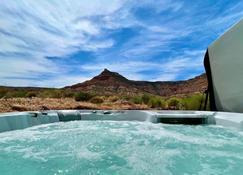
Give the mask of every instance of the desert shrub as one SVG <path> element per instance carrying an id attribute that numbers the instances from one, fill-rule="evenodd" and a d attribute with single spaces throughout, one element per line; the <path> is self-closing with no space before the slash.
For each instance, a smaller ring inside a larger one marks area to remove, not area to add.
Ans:
<path id="1" fill-rule="evenodd" d="M 63 96 L 63 94 L 61 90 L 54 90 L 52 94 L 51 92 L 51 98 L 62 98 Z"/>
<path id="2" fill-rule="evenodd" d="M 37 96 L 37 92 L 29 91 L 31 92 L 27 92 L 26 95 L 26 97 L 29 98 L 36 97 Z"/>
<path id="3" fill-rule="evenodd" d="M 41 91 L 38 96 L 42 98 L 51 98 L 52 94 L 52 90 L 51 89 L 48 89 Z"/>
<path id="4" fill-rule="evenodd" d="M 0 89 L 0 98 L 5 97 L 8 91 L 7 89 Z"/>
<path id="5" fill-rule="evenodd" d="M 165 109 L 166 107 L 166 103 L 163 99 L 156 97 L 151 97 L 149 102 L 149 106 L 152 108 L 156 108 Z"/>
<path id="6" fill-rule="evenodd" d="M 184 107 L 184 109 L 189 110 L 199 110 L 200 108 L 200 105 L 202 105 L 201 107 L 203 107 L 205 101 L 205 97 L 201 94 L 196 94 L 188 97 L 186 97 L 182 99 L 182 103 Z"/>
<path id="7" fill-rule="evenodd" d="M 48 92 L 48 96 L 46 97 L 53 98 L 62 98 L 62 91 L 60 90 L 52 89 L 47 91 L 50 91 Z"/>
<path id="8" fill-rule="evenodd" d="M 141 95 L 143 96 L 141 97 L 144 104 L 148 104 L 150 100 L 151 96 L 147 94 L 143 94 L 145 95 Z"/>
<path id="9" fill-rule="evenodd" d="M 5 96 L 7 98 L 22 98 L 26 97 L 27 92 L 22 90 L 16 90 L 12 91 L 8 91 Z"/>
<path id="10" fill-rule="evenodd" d="M 136 96 L 132 97 L 131 101 L 135 104 L 142 104 L 143 102 L 142 97 L 140 96 Z"/>
<path id="11" fill-rule="evenodd" d="M 63 90 L 57 89 L 46 89 L 42 91 L 40 93 L 39 91 L 38 97 L 45 98 L 62 98 L 63 96 Z"/>
<path id="12" fill-rule="evenodd" d="M 111 102 L 115 102 L 119 100 L 120 99 L 116 96 L 111 96 L 107 99 Z"/>
<path id="13" fill-rule="evenodd" d="M 96 96 L 92 98 L 91 97 L 90 102 L 96 104 L 100 104 L 104 102 L 103 98 Z"/>
<path id="14" fill-rule="evenodd" d="M 168 100 L 168 105 L 169 109 L 181 109 L 182 107 L 182 105 L 179 99 L 175 98 L 172 98 Z"/>
<path id="15" fill-rule="evenodd" d="M 121 99 L 124 100 L 128 101 L 132 99 L 132 97 L 125 95 L 126 96 L 122 96 Z"/>
<path id="16" fill-rule="evenodd" d="M 38 95 L 38 97 L 45 98 L 47 97 L 47 92 L 45 91 L 41 91 Z"/>
<path id="17" fill-rule="evenodd" d="M 91 94 L 82 92 L 79 92 L 75 94 L 75 100 L 78 101 L 89 101 L 93 96 Z"/>
<path id="18" fill-rule="evenodd" d="M 71 91 L 63 91 L 62 95 L 64 96 L 62 97 L 69 98 L 73 98 L 75 95 L 75 93 Z"/>

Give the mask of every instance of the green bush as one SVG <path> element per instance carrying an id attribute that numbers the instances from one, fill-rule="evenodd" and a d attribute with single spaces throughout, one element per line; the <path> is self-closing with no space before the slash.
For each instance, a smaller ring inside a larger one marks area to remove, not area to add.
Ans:
<path id="1" fill-rule="evenodd" d="M 51 98 L 52 96 L 52 90 L 51 89 L 49 90 L 44 90 L 39 93 L 39 97 L 44 98 Z"/>
<path id="2" fill-rule="evenodd" d="M 42 91 L 39 96 L 43 98 L 62 98 L 62 91 L 61 90 L 53 89 L 49 89 Z"/>
<path id="3" fill-rule="evenodd" d="M 119 100 L 120 99 L 116 96 L 111 96 L 108 98 L 110 102 L 115 102 Z"/>
<path id="4" fill-rule="evenodd" d="M 104 100 L 100 97 L 97 96 L 92 98 L 91 97 L 90 102 L 96 104 L 100 104 L 104 102 Z"/>
<path id="5" fill-rule="evenodd" d="M 200 110 L 200 105 L 203 105 L 201 106 L 202 108 L 205 102 L 205 96 L 204 98 L 202 94 L 196 94 L 188 97 L 183 98 L 182 101 L 182 102 L 184 109 L 189 110 Z"/>
<path id="6" fill-rule="evenodd" d="M 75 97 L 75 93 L 70 91 L 65 91 L 62 93 L 63 97 L 67 98 L 71 98 Z"/>
<path id="7" fill-rule="evenodd" d="M 143 96 L 141 97 L 144 104 L 148 104 L 150 100 L 151 96 L 147 94 L 143 94 L 145 95 L 141 95 Z"/>
<path id="8" fill-rule="evenodd" d="M 37 97 L 37 92 L 29 91 L 31 92 L 27 92 L 26 97 L 28 98 Z"/>
<path id="9" fill-rule="evenodd" d="M 22 90 L 18 90 L 14 91 L 8 91 L 5 96 L 7 98 L 22 98 L 26 97 L 27 92 Z"/>
<path id="10" fill-rule="evenodd" d="M 8 91 L 7 89 L 0 89 L 0 98 L 5 97 Z"/>
<path id="11" fill-rule="evenodd" d="M 75 100 L 78 101 L 89 101 L 93 96 L 91 94 L 82 92 L 77 92 L 79 93 L 75 94 Z"/>
<path id="12" fill-rule="evenodd" d="M 132 99 L 130 96 L 124 95 L 126 96 L 122 96 L 122 99 L 128 101 Z"/>
<path id="13" fill-rule="evenodd" d="M 62 91 L 60 90 L 54 90 L 53 92 L 52 90 L 51 97 L 52 98 L 62 98 L 63 96 Z"/>
<path id="14" fill-rule="evenodd" d="M 168 100 L 168 108 L 171 109 L 181 109 L 182 107 L 182 106 L 179 99 L 176 98 L 172 98 Z"/>
<path id="15" fill-rule="evenodd" d="M 166 103 L 163 99 L 156 97 L 152 97 L 154 98 L 151 98 L 149 102 L 149 106 L 152 108 L 156 108 L 165 109 L 166 107 Z"/>
<path id="16" fill-rule="evenodd" d="M 133 97 L 132 97 L 131 101 L 135 104 L 142 104 L 143 102 L 142 98 L 140 97 L 142 96 L 135 96 Z"/>

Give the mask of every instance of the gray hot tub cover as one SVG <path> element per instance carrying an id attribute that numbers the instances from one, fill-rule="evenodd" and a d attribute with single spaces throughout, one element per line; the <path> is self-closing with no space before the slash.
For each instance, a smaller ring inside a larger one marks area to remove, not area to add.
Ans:
<path id="1" fill-rule="evenodd" d="M 241 112 L 243 112 L 243 20 L 241 20 L 224 34 L 209 46 L 205 55 L 204 62 L 205 67 L 208 80 L 208 91 L 210 99 L 210 106 L 211 110 L 216 111 Z"/>

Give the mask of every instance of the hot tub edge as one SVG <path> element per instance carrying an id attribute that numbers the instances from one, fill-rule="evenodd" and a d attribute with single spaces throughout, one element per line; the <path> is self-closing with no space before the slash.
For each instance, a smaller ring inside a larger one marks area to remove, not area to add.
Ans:
<path id="1" fill-rule="evenodd" d="M 142 110 L 111 110 L 107 111 L 99 110 L 94 111 L 90 110 L 59 110 L 55 111 L 36 111 L 20 112 L 16 112 L 4 113 L 0 114 L 0 132 L 22 129 L 33 126 L 38 125 L 56 122 L 64 122 L 76 120 L 103 120 L 126 121 L 136 121 L 158 123 L 181 124 L 214 124 L 238 129 L 243 130 L 243 114 L 239 113 L 218 112 L 200 111 L 164 111 L 160 110 L 156 111 Z"/>

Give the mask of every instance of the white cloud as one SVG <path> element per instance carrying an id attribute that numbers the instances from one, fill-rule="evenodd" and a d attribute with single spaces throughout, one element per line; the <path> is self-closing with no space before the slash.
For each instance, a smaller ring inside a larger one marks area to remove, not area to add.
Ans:
<path id="1" fill-rule="evenodd" d="M 113 62 L 105 63 L 101 62 L 93 64 L 85 64 L 81 66 L 81 70 L 95 72 L 96 74 L 100 72 L 105 68 L 109 69 L 109 70 L 121 73 L 123 75 L 129 79 L 134 80 L 146 80 L 150 79 L 150 81 L 164 81 L 175 80 L 181 75 L 185 72 L 193 70 L 196 71 L 201 71 L 203 63 L 203 51 L 200 50 L 192 52 L 185 51 L 185 53 L 181 56 L 170 58 L 166 60 L 158 62 L 159 61 L 150 62 L 152 61 L 133 61 Z M 154 74 L 158 74 L 153 78 L 151 78 L 151 75 L 147 75 L 141 72 L 148 71 L 153 72 L 154 70 Z M 193 78 L 188 76 L 185 78 Z"/>
<path id="2" fill-rule="evenodd" d="M 115 43 L 111 38 L 98 39 L 103 33 L 102 29 L 107 24 L 101 24 L 96 19 L 92 19 L 92 17 L 102 16 L 108 16 L 120 9 L 125 1 L 115 0 L 111 1 L 103 0 L 96 0 L 91 2 L 87 0 L 75 0 L 71 1 L 65 0 L 59 1 L 49 1 L 45 0 L 41 1 L 30 0 L 8 1 L 2 0 L 0 8 L 0 52 L 3 56 L 0 57 L 0 74 L 1 84 L 7 84 L 11 85 L 20 84 L 24 84 L 27 86 L 31 84 L 31 80 L 25 81 L 18 83 L 13 79 L 8 79 L 5 77 L 14 77 L 18 78 L 33 77 L 37 78 L 40 74 L 53 75 L 59 76 L 59 74 L 69 70 L 64 70 L 56 63 L 45 58 L 48 57 L 65 57 L 79 50 L 90 51 L 96 51 L 100 49 L 109 48 Z M 41 83 L 49 77 L 44 77 L 41 82 L 37 82 L 37 85 L 46 84 Z M 58 78 L 54 80 L 58 85 Z"/>
<path id="3" fill-rule="evenodd" d="M 49 79 L 44 80 L 40 82 L 41 81 L 32 81 L 28 82 L 28 84 L 32 83 L 32 86 L 47 87 L 56 87 L 61 88 L 66 86 L 73 85 L 78 83 L 83 82 L 87 80 L 93 78 L 89 76 L 82 76 L 82 77 L 79 75 L 60 75 Z"/>
<path id="4" fill-rule="evenodd" d="M 2 85 L 19 87 L 24 87 L 28 86 L 35 87 L 52 87 L 61 88 L 70 85 L 76 84 L 88 80 L 86 79 L 90 79 L 92 77 L 81 76 L 83 77 L 72 75 L 61 75 L 57 76 L 46 79 L 41 80 L 22 77 L 17 78 L 13 78 L 9 79 L 10 78 L 5 79 L 1 77 L 0 76 L 0 81 L 5 83 L 1 84 Z"/>
<path id="5" fill-rule="evenodd" d="M 151 80 L 152 81 L 172 81 L 176 79 L 178 75 L 178 73 L 173 73 L 169 72 L 171 73 L 164 73 L 160 75 L 156 78 Z"/>
<path id="6" fill-rule="evenodd" d="M 15 77 L 17 78 L 34 77 L 36 74 L 47 73 L 53 74 L 58 72 L 58 66 L 57 68 L 54 64 L 53 66 L 50 61 L 42 59 L 36 59 L 35 61 L 31 61 L 31 59 L 29 59 L 23 58 L 25 59 L 19 58 L 20 59 L 13 58 L 9 58 L 5 59 L 2 57 L 0 57 L 0 64 L 1 66 L 0 77 Z"/>
<path id="7" fill-rule="evenodd" d="M 6 52 L 10 51 L 30 53 L 34 56 L 38 55 L 43 56 L 65 56 L 79 49 L 88 50 L 103 48 L 112 46 L 112 41 L 100 41 L 95 39 L 101 32 L 101 26 L 96 24 L 96 21 L 88 18 L 98 15 L 109 15 L 119 9 L 122 4 L 118 1 L 113 1 L 108 4 L 107 1 L 96 1 L 92 3 L 88 1 L 42 1 L 27 0 L 15 2 L 7 1 L 2 2 L 0 8 L 0 22 L 6 24 L 1 26 L 1 30 L 9 34 L 1 35 L 1 40 L 4 41 L 5 47 L 0 47 L 0 52 Z M 89 48 L 85 46 L 89 44 Z M 109 42 L 109 44 L 105 43 Z"/>

